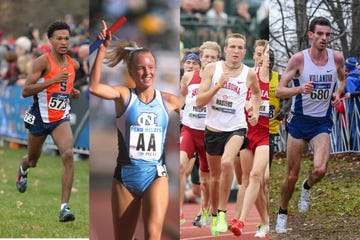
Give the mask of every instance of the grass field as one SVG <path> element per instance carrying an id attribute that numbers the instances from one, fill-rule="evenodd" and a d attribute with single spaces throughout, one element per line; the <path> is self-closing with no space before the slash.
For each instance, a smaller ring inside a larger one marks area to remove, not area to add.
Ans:
<path id="1" fill-rule="evenodd" d="M 360 176 L 360 154 L 344 154 L 342 155 L 333 155 L 328 165 L 328 170 L 326 176 L 312 188 L 311 195 L 311 205 L 309 211 L 304 214 L 300 214 L 297 209 L 297 204 L 300 194 L 300 187 L 302 182 L 312 168 L 312 161 L 311 156 L 303 158 L 301 170 L 294 194 L 289 204 L 288 234 L 276 234 L 274 231 L 276 219 L 276 214 L 279 208 L 280 187 L 282 183 L 286 169 L 286 161 L 285 156 L 279 156 L 274 160 L 271 169 L 270 182 L 270 212 L 271 234 L 270 239 L 284 239 L 288 240 L 297 239 L 323 239 L 360 240 L 360 233 L 359 229 L 360 223 L 360 186 L 359 182 Z"/>
<path id="2" fill-rule="evenodd" d="M 75 161 L 75 174 L 72 191 L 69 204 L 71 209 L 76 214 L 76 221 L 63 223 L 58 221 L 61 199 L 61 182 L 62 162 L 60 157 L 43 154 L 40 159 L 36 168 L 30 169 L 28 177 L 28 188 L 26 192 L 22 194 L 17 191 L 15 184 L 16 173 L 21 159 L 26 152 L 24 149 L 16 149 L 0 148 L 0 238 L 89 238 L 89 170 L 88 161 Z"/>

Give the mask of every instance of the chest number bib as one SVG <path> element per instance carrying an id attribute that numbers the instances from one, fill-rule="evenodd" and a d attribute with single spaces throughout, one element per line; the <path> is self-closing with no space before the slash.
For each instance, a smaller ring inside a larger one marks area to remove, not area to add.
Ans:
<path id="1" fill-rule="evenodd" d="M 259 111 L 259 114 L 262 116 L 269 117 L 269 100 L 262 100 Z"/>
<path id="2" fill-rule="evenodd" d="M 328 89 L 314 89 L 310 96 L 313 101 L 324 101 L 328 100 L 328 99 L 330 95 L 330 90 Z"/>
<path id="3" fill-rule="evenodd" d="M 130 142 L 129 157 L 132 158 L 144 160 L 149 161 L 154 161 L 160 159 L 162 153 L 161 149 L 162 129 L 161 127 L 153 126 L 130 126 Z"/>
<path id="4" fill-rule="evenodd" d="M 275 115 L 275 106 L 271 105 L 269 107 L 269 117 L 272 121 L 274 119 Z"/>
<path id="5" fill-rule="evenodd" d="M 313 84 L 314 88 L 313 92 L 310 94 L 310 98 L 314 101 L 327 101 L 329 98 L 330 94 L 331 84 L 329 83 L 315 83 Z"/>
<path id="6" fill-rule="evenodd" d="M 236 113 L 236 109 L 233 108 L 233 101 L 227 97 L 225 98 L 227 99 L 222 99 L 216 98 L 216 102 L 211 106 L 211 108 L 217 111 L 223 112 L 226 113 L 234 114 Z"/>
<path id="7" fill-rule="evenodd" d="M 50 98 L 49 107 L 51 109 L 58 110 L 62 110 L 66 109 L 67 103 L 67 99 L 63 98 L 52 97 Z"/>

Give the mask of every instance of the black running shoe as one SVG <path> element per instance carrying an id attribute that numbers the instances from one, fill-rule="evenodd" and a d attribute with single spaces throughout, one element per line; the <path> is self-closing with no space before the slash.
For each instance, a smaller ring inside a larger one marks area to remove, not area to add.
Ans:
<path id="1" fill-rule="evenodd" d="M 74 221 L 75 219 L 75 215 L 70 209 L 68 205 L 65 205 L 63 209 L 60 211 L 59 216 L 59 221 L 62 222 Z"/>
<path id="2" fill-rule="evenodd" d="M 20 165 L 19 167 L 16 179 L 16 186 L 18 190 L 20 193 L 24 193 L 26 191 L 27 187 L 27 173 L 23 175 L 22 173 L 21 175 Z"/>
<path id="3" fill-rule="evenodd" d="M 192 220 L 192 223 L 193 225 L 201 228 L 202 227 L 201 220 L 201 215 L 202 214 L 198 215 Z"/>

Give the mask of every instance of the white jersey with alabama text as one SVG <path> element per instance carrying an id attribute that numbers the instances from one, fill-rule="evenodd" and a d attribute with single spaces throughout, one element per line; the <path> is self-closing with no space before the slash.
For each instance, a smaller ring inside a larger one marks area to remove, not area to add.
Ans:
<path id="1" fill-rule="evenodd" d="M 246 81 L 249 69 L 250 68 L 243 64 L 243 68 L 241 72 L 238 77 L 231 78 L 227 81 L 221 89 L 219 89 L 208 104 L 207 107 L 207 114 L 205 120 L 205 125 L 220 131 L 232 131 L 237 130 L 241 128 L 247 128 L 246 119 L 244 109 L 247 91 Z M 212 79 L 212 83 L 211 87 L 215 86 L 220 79 L 223 72 L 222 61 L 217 61 L 215 67 L 215 71 Z"/>

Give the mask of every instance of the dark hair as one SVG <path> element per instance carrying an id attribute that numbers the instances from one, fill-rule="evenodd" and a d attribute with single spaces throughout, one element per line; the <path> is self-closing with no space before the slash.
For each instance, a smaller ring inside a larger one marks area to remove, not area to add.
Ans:
<path id="1" fill-rule="evenodd" d="M 57 30 L 68 30 L 70 34 L 70 28 L 68 24 L 61 20 L 58 20 L 54 22 L 48 27 L 47 36 L 50 39 L 53 35 L 53 33 Z"/>
<path id="2" fill-rule="evenodd" d="M 269 49 L 269 55 L 270 61 L 274 61 L 275 60 L 274 51 L 271 49 Z"/>
<path id="3" fill-rule="evenodd" d="M 318 25 L 327 26 L 331 27 L 330 21 L 327 19 L 323 17 L 315 17 L 315 18 L 311 20 L 309 27 L 309 31 L 314 32 L 315 30 L 315 26 Z"/>
<path id="4" fill-rule="evenodd" d="M 195 47 L 193 48 L 185 48 L 183 51 L 185 56 L 192 53 L 198 55 L 200 54 L 200 50 L 199 47 Z"/>
<path id="5" fill-rule="evenodd" d="M 274 65 L 275 59 L 274 53 L 272 49 L 269 49 L 269 57 L 270 65 L 270 69 L 271 71 Z"/>

